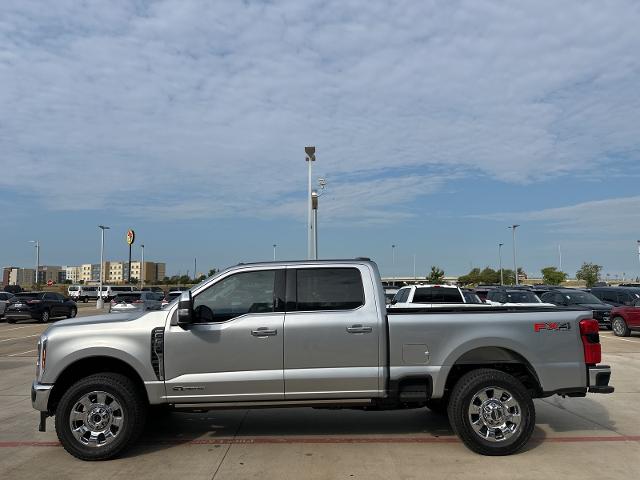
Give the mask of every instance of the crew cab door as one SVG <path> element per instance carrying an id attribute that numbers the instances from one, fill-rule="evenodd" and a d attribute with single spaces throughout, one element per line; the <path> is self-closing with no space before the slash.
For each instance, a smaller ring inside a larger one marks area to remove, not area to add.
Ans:
<path id="1" fill-rule="evenodd" d="M 364 266 L 342 267 L 341 266 L 291 267 L 287 269 L 287 312 L 285 317 L 284 366 L 285 399 L 359 398 L 374 397 L 380 394 L 379 340 L 380 334 L 380 309 L 384 309 L 386 305 L 376 305 L 375 288 L 370 271 Z"/>
<path id="2" fill-rule="evenodd" d="M 165 335 L 165 387 L 170 402 L 181 403 L 266 400 L 281 400 L 284 396 L 283 365 L 284 269 L 266 268 L 232 272 L 201 291 L 195 292 L 193 300 L 195 323 L 184 326 L 169 325 Z"/>

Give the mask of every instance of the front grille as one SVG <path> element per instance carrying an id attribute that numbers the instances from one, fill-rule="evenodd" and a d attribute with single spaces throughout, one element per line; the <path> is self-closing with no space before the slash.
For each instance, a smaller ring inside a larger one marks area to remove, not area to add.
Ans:
<path id="1" fill-rule="evenodd" d="M 163 360 L 164 352 L 164 327 L 159 327 L 152 330 L 151 339 L 151 363 L 158 380 L 164 380 L 164 364 Z"/>

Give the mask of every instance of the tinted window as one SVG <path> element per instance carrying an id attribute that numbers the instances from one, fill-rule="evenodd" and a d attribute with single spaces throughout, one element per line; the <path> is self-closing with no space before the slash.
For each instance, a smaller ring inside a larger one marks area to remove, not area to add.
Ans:
<path id="1" fill-rule="evenodd" d="M 70 291 L 78 291 L 79 289 L 80 288 L 76 286 L 72 286 L 67 289 Z"/>
<path id="2" fill-rule="evenodd" d="M 483 303 L 482 301 L 477 294 L 470 292 L 463 292 L 463 293 L 466 303 L 475 304 L 479 304 Z"/>
<path id="3" fill-rule="evenodd" d="M 319 268 L 315 269 L 297 269 L 297 295 L 296 310 L 301 311 L 336 310 L 345 310 L 354 309 L 364 304 L 364 294 L 360 272 L 355 268 Z"/>
<path id="4" fill-rule="evenodd" d="M 408 297 L 410 289 L 406 288 L 404 289 L 400 289 L 396 294 L 394 298 L 397 304 L 398 303 L 405 303 Z"/>
<path id="5" fill-rule="evenodd" d="M 265 270 L 261 271 L 245 272 L 231 275 L 218 282 L 199 294 L 194 299 L 194 310 L 196 321 L 205 322 L 221 322 L 249 313 L 265 313 L 274 311 L 274 294 L 275 270 Z"/>
<path id="6" fill-rule="evenodd" d="M 512 303 L 539 303 L 539 299 L 533 292 L 527 291 L 507 291 L 506 295 L 507 299 L 507 302 Z"/>
<path id="7" fill-rule="evenodd" d="M 117 303 L 131 303 L 142 298 L 140 293 L 120 293 L 113 299 Z"/>
<path id="8" fill-rule="evenodd" d="M 413 303 L 463 303 L 463 299 L 458 289 L 454 288 L 432 287 L 417 287 L 414 296 Z"/>
<path id="9" fill-rule="evenodd" d="M 563 300 L 566 300 L 569 305 L 576 304 L 601 304 L 601 301 L 597 297 L 590 293 L 586 292 L 562 292 Z"/>

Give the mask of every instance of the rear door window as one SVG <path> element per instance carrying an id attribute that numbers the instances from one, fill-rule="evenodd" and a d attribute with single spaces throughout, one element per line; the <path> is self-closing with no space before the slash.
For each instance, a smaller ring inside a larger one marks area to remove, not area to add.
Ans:
<path id="1" fill-rule="evenodd" d="M 352 310 L 364 305 L 364 293 L 361 274 L 357 268 L 310 268 L 310 269 L 296 269 L 296 300 L 294 310 L 299 311 Z"/>

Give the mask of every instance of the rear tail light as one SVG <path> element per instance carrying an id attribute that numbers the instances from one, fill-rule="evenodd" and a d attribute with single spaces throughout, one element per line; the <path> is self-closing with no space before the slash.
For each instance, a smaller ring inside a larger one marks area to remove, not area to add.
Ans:
<path id="1" fill-rule="evenodd" d="M 116 300 L 114 299 L 113 299 L 109 302 L 112 304 L 116 304 Z"/>
<path id="2" fill-rule="evenodd" d="M 581 338 L 583 345 L 585 360 L 585 364 L 594 365 L 601 362 L 601 346 L 599 342 L 599 326 L 597 320 L 593 319 L 583 319 L 579 323 Z"/>
<path id="3" fill-rule="evenodd" d="M 144 303 L 144 301 L 139 299 L 137 300 L 135 300 L 131 303 L 141 304 L 139 303 Z"/>

